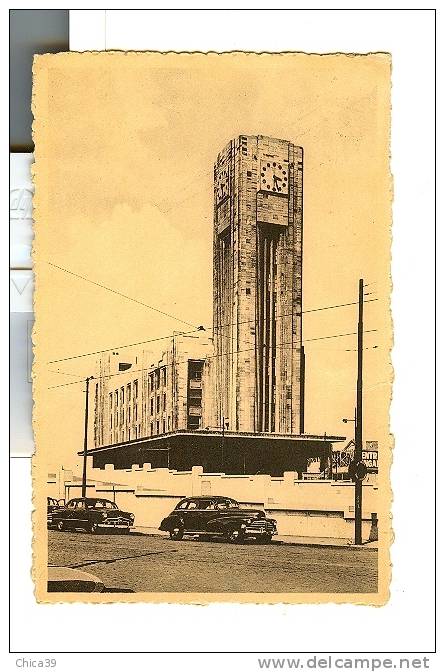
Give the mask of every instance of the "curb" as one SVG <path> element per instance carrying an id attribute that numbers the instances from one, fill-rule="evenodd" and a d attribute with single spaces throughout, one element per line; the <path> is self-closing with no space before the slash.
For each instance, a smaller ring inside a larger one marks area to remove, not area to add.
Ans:
<path id="1" fill-rule="evenodd" d="M 364 549 L 377 551 L 378 549 L 377 542 L 365 542 L 361 545 L 356 545 L 352 543 L 340 544 L 334 542 L 330 543 L 323 543 L 315 541 L 313 542 L 308 541 L 286 540 L 281 537 L 280 539 L 273 539 L 271 543 L 273 545 L 283 545 L 304 547 L 323 548 L 348 549 L 364 550 Z M 141 528 L 135 529 L 135 532 L 151 537 L 164 538 L 168 538 L 167 534 L 158 533 L 154 531 L 146 532 L 144 530 L 145 528 Z"/>

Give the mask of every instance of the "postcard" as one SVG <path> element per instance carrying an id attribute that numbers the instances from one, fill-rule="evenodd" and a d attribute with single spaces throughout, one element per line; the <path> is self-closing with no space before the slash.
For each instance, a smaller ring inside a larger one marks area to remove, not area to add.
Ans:
<path id="1" fill-rule="evenodd" d="M 38 602 L 161 602 L 206 604 L 212 602 L 385 604 L 390 590 L 391 499 L 390 472 L 392 445 L 389 422 L 392 375 L 391 359 L 390 268 L 392 183 L 389 164 L 391 55 L 213 53 L 87 52 L 35 56 L 33 86 L 35 323 L 33 333 L 34 459 L 34 578 Z"/>

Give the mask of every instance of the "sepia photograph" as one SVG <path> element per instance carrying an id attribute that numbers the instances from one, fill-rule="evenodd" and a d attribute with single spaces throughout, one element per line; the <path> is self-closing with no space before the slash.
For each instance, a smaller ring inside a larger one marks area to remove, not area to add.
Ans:
<path id="1" fill-rule="evenodd" d="M 384 53 L 355 54 L 106 52 L 35 55 L 33 68 L 34 224 L 33 426 L 36 448 L 33 460 L 33 577 L 39 602 L 160 602 L 206 604 L 212 602 L 385 604 L 390 595 L 392 526 L 390 473 L 393 444 L 389 421 L 392 382 L 391 261 L 392 181 L 390 166 L 391 55 Z"/>

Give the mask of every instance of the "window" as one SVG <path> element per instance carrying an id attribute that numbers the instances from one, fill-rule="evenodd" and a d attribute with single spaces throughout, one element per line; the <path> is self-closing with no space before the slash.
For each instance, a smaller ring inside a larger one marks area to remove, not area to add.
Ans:
<path id="1" fill-rule="evenodd" d="M 127 384 L 127 401 L 130 402 L 131 396 L 131 383 Z"/>
<path id="2" fill-rule="evenodd" d="M 166 393 L 164 393 L 163 396 L 163 409 L 165 412 L 166 408 Z"/>
<path id="3" fill-rule="evenodd" d="M 156 423 L 156 433 L 159 434 L 160 430 L 160 423 L 158 420 Z"/>
<path id="4" fill-rule="evenodd" d="M 217 507 L 215 507 L 215 503 L 211 500 L 200 500 L 199 503 L 198 508 L 201 509 L 213 510 Z"/>
<path id="5" fill-rule="evenodd" d="M 134 399 L 137 399 L 138 397 L 138 380 L 135 380 L 133 383 L 133 393 Z"/>
<path id="6" fill-rule="evenodd" d="M 158 395 L 156 399 L 156 410 L 158 414 L 160 411 L 160 396 Z"/>
<path id="7" fill-rule="evenodd" d="M 112 430 L 113 426 L 113 415 L 110 415 L 110 430 Z"/>
<path id="8" fill-rule="evenodd" d="M 163 386 L 166 386 L 167 382 L 167 371 L 166 366 L 163 370 Z"/>
<path id="9" fill-rule="evenodd" d="M 110 393 L 109 396 L 109 404 L 110 410 L 112 409 L 113 405 L 113 393 Z"/>
<path id="10" fill-rule="evenodd" d="M 176 508 L 179 509 L 186 509 L 188 506 L 189 502 L 187 499 L 186 501 L 180 502 L 177 506 Z"/>
<path id="11" fill-rule="evenodd" d="M 121 387 L 120 394 L 120 400 L 121 404 L 124 404 L 124 387 Z"/>
<path id="12" fill-rule="evenodd" d="M 195 429 L 199 429 L 201 425 L 201 418 L 198 416 L 188 416 L 187 423 L 187 428 L 190 429 L 194 430 Z"/>
<path id="13" fill-rule="evenodd" d="M 153 425 L 153 422 L 151 422 L 150 425 L 150 434 L 152 437 L 153 433 L 154 427 Z"/>
<path id="14" fill-rule="evenodd" d="M 163 433 L 167 432 L 166 431 L 166 422 L 164 418 L 163 423 Z"/>
<path id="15" fill-rule="evenodd" d="M 119 392 L 117 389 L 115 392 L 115 403 L 117 407 L 119 403 Z"/>
<path id="16" fill-rule="evenodd" d="M 150 403 L 150 415 L 153 416 L 154 412 L 154 400 L 155 399 L 151 398 Z"/>

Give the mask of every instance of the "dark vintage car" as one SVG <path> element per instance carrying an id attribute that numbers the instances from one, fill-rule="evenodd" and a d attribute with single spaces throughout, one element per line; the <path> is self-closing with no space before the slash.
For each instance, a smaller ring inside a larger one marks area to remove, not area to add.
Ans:
<path id="1" fill-rule="evenodd" d="M 65 500 L 61 499 L 57 500 L 56 498 L 51 497 L 47 497 L 47 525 L 51 527 L 52 521 L 52 515 L 55 510 L 62 508 L 65 504 Z"/>
<path id="2" fill-rule="evenodd" d="M 85 498 L 80 497 L 72 499 L 62 508 L 55 510 L 52 514 L 51 527 L 55 527 L 60 531 L 68 529 L 84 529 L 92 533 L 96 533 L 100 530 L 110 530 L 119 529 L 125 532 L 129 532 L 134 523 L 134 513 L 120 511 L 116 504 L 107 499 L 87 497 Z"/>
<path id="3" fill-rule="evenodd" d="M 267 518 L 264 511 L 256 509 L 242 509 L 236 500 L 221 496 L 201 496 L 187 498 L 180 501 L 175 508 L 161 523 L 159 530 L 169 532 L 171 540 L 181 540 L 184 535 L 199 536 L 203 538 L 216 536 L 225 538 L 228 542 L 237 543 L 247 538 L 255 538 L 266 543 L 271 541 L 273 535 L 277 533 L 275 520 Z"/>

